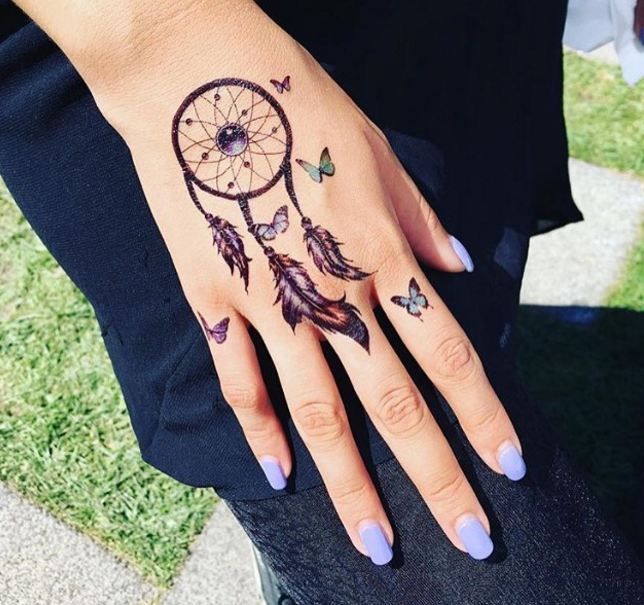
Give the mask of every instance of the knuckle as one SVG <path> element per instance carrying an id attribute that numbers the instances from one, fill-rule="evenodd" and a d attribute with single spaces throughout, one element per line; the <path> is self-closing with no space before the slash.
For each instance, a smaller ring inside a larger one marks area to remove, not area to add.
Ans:
<path id="1" fill-rule="evenodd" d="M 279 431 L 273 422 L 269 422 L 266 418 L 260 416 L 252 420 L 247 420 L 241 423 L 244 434 L 249 442 L 254 444 L 271 443 L 275 441 L 277 436 L 280 434 Z"/>
<path id="2" fill-rule="evenodd" d="M 461 472 L 454 470 L 432 478 L 429 482 L 425 491 L 425 495 L 427 499 L 435 503 L 451 503 L 457 500 L 458 497 L 465 485 L 465 479 Z"/>
<path id="3" fill-rule="evenodd" d="M 345 481 L 339 485 L 327 486 L 330 496 L 338 508 L 342 509 L 362 507 L 368 500 L 369 487 L 367 483 L 361 480 L 354 479 Z"/>
<path id="4" fill-rule="evenodd" d="M 338 404 L 328 401 L 315 399 L 297 406 L 293 411 L 293 418 L 304 439 L 315 443 L 332 445 L 341 440 L 347 429 L 347 422 Z"/>
<path id="5" fill-rule="evenodd" d="M 501 413 L 502 409 L 500 405 L 487 405 L 476 410 L 469 412 L 465 423 L 468 430 L 479 432 L 487 432 L 499 426 L 501 419 Z"/>
<path id="6" fill-rule="evenodd" d="M 380 397 L 376 412 L 378 417 L 389 432 L 398 436 L 413 436 L 422 428 L 428 412 L 416 391 L 411 385 L 405 384 L 392 387 L 385 390 Z"/>
<path id="7" fill-rule="evenodd" d="M 477 368 L 476 355 L 473 349 L 472 345 L 466 337 L 458 335 L 448 337 L 441 341 L 437 348 L 433 357 L 435 370 L 439 378 L 455 382 L 465 382 L 475 374 Z"/>
<path id="8" fill-rule="evenodd" d="M 383 265 L 392 264 L 390 265 L 400 268 L 399 262 L 401 258 L 408 254 L 408 246 L 401 235 L 398 226 L 392 223 L 388 223 L 379 227 L 379 237 L 370 246 L 372 252 Z"/>
<path id="9" fill-rule="evenodd" d="M 400 236 L 396 235 L 394 237 L 384 238 L 375 244 L 373 250 L 374 260 L 377 262 L 378 270 L 375 275 L 376 282 L 384 284 L 388 282 L 394 282 L 400 274 L 400 268 L 406 265 L 406 259 L 409 255 L 406 245 L 401 240 Z"/>
<path id="10" fill-rule="evenodd" d="M 235 381 L 231 382 L 222 382 L 221 386 L 224 397 L 231 407 L 240 410 L 255 410 L 259 407 L 261 393 L 257 385 Z"/>
<path id="11" fill-rule="evenodd" d="M 197 309 L 205 307 L 209 308 L 218 307 L 224 302 L 220 300 L 218 294 L 219 290 L 215 285 L 211 277 L 202 275 L 193 271 L 184 271 L 180 273 L 181 286 L 185 296 L 192 306 Z M 205 302 L 206 300 L 208 304 L 201 304 Z"/>
<path id="12" fill-rule="evenodd" d="M 373 245 L 372 252 L 377 268 L 375 275 L 376 286 L 399 282 L 400 277 L 401 267 L 408 266 L 410 261 L 414 261 L 413 253 L 411 252 L 408 241 L 400 235 L 396 228 L 391 234 L 377 238 Z"/>

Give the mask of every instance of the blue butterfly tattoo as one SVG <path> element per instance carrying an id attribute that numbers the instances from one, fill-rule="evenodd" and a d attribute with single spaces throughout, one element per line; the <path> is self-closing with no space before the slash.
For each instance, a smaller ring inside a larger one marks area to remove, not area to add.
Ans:
<path id="1" fill-rule="evenodd" d="M 420 291 L 420 288 L 415 278 L 411 278 L 408 289 L 409 289 L 409 296 L 395 296 L 391 297 L 391 302 L 405 309 L 411 315 L 422 320 L 420 317 L 423 309 L 432 308 L 434 307 L 429 304 L 427 297 Z"/>
<path id="2" fill-rule="evenodd" d="M 331 160 L 328 147 L 325 147 L 322 152 L 320 158 L 319 165 L 316 166 L 304 160 L 298 159 L 295 160 L 309 175 L 316 183 L 321 183 L 324 175 L 329 176 L 333 176 L 335 172 L 335 166 Z"/>

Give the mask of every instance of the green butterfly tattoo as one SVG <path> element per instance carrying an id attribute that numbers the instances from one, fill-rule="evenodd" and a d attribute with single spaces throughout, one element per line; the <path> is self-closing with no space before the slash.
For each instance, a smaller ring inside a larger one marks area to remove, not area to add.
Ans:
<path id="1" fill-rule="evenodd" d="M 335 172 L 335 166 L 331 160 L 328 147 L 325 147 L 322 152 L 320 158 L 319 165 L 316 166 L 304 160 L 300 159 L 295 160 L 309 175 L 316 183 L 321 183 L 324 175 L 329 176 L 333 176 Z"/>

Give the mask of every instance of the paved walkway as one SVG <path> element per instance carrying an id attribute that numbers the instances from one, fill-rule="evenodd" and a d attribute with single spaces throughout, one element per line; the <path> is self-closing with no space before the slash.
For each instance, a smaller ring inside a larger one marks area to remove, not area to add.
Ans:
<path id="1" fill-rule="evenodd" d="M 194 543 L 190 556 L 171 590 L 164 594 L 141 578 L 137 572 L 87 537 L 76 532 L 0 485 L 0 605 L 227 605 L 259 605 L 250 560 L 250 545 L 224 505 L 219 505 L 204 531 Z M 522 300 L 528 303 L 551 305 L 600 305 L 623 266 L 637 235 L 644 213 L 644 184 L 640 181 L 577 161 L 571 161 L 571 167 L 574 192 L 579 205 L 586 217 L 586 221 L 537 238 L 532 243 Z"/>
<path id="2" fill-rule="evenodd" d="M 250 543 L 225 504 L 219 504 L 213 516 L 195 544 L 181 574 L 166 598 L 162 601 L 162 605 L 260 605 L 261 602 L 256 588 Z"/>
<path id="3" fill-rule="evenodd" d="M 5 605 L 130 605 L 142 603 L 151 603 L 156 595 L 156 589 L 144 582 L 137 573 L 94 542 L 24 500 L 0 485 L 0 604 Z"/>
<path id="4" fill-rule="evenodd" d="M 613 286 L 626 262 L 644 219 L 644 182 L 609 170 L 578 161 L 572 160 L 570 164 L 571 179 L 574 197 L 585 218 L 582 222 L 531 239 L 529 258 L 522 290 L 521 302 L 527 304 L 600 306 Z"/>

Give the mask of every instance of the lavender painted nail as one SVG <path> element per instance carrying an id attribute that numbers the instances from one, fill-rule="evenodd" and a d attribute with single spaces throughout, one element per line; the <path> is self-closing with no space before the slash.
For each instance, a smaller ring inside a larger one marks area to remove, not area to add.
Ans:
<path id="1" fill-rule="evenodd" d="M 481 560 L 490 556 L 494 549 L 493 542 L 480 521 L 475 516 L 468 516 L 457 525 L 457 533 L 470 556 L 477 560 Z"/>
<path id="2" fill-rule="evenodd" d="M 260 465 L 271 487 L 276 490 L 281 490 L 286 487 L 287 481 L 278 459 L 272 456 L 262 456 L 259 460 Z"/>
<path id="3" fill-rule="evenodd" d="M 512 444 L 507 444 L 500 447 L 497 459 L 505 475 L 512 481 L 518 481 L 524 477 L 526 473 L 526 465 L 521 455 L 516 447 Z"/>
<path id="4" fill-rule="evenodd" d="M 472 259 L 464 245 L 455 237 L 449 234 L 449 240 L 452 247 L 454 251 L 462 263 L 464 267 L 467 272 L 472 272 L 474 269 L 474 264 Z"/>
<path id="5" fill-rule="evenodd" d="M 362 525 L 359 529 L 359 534 L 372 562 L 376 565 L 384 565 L 390 562 L 393 556 L 392 549 L 380 525 L 376 522 L 369 522 Z"/>

